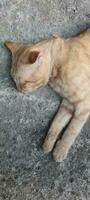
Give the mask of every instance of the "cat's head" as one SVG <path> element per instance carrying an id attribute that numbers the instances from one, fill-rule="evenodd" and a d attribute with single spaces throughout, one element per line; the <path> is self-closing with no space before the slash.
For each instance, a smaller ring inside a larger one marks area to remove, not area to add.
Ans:
<path id="1" fill-rule="evenodd" d="M 57 65 L 57 62 L 60 58 L 61 53 L 63 44 L 63 40 L 64 41 L 61 35 L 56 33 L 57 34 L 54 34 L 52 38 L 47 40 L 42 41 L 35 44 L 23 44 L 12 41 L 6 41 L 5 44 L 8 47 L 12 54 L 12 60 L 11 75 L 13 79 L 16 84 L 17 90 L 21 91 L 32 91 L 40 87 L 41 86 L 46 85 L 48 82 L 52 71 L 52 67 L 54 64 L 54 59 L 55 57 L 55 62 Z"/>
<path id="2" fill-rule="evenodd" d="M 47 40 L 34 44 L 21 44 L 16 42 L 10 41 L 6 41 L 5 44 L 8 47 L 12 54 L 12 60 L 11 75 L 16 85 L 17 89 L 18 90 L 22 92 L 23 91 L 33 91 L 33 90 L 38 88 L 41 86 L 46 85 L 49 79 L 50 74 L 51 70 L 51 52 L 52 40 Z"/>

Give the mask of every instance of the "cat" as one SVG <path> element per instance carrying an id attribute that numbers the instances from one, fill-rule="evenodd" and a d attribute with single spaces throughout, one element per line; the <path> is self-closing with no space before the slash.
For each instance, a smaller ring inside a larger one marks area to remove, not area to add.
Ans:
<path id="1" fill-rule="evenodd" d="M 59 109 L 51 125 L 44 142 L 43 147 L 44 152 L 47 153 L 51 152 L 53 149 L 53 155 L 54 159 L 58 162 L 62 162 L 66 158 L 70 148 L 84 125 L 89 116 L 90 112 L 90 29 L 87 29 L 86 31 L 76 36 L 69 38 L 65 38 L 59 33 L 54 34 L 51 38 L 32 44 L 23 44 L 12 41 L 6 41 L 5 44 L 9 49 L 12 53 L 12 62 L 11 75 L 16 84 L 17 90 L 22 92 L 27 91 L 33 91 L 40 87 L 45 85 L 49 83 L 51 87 L 63 97 L 63 99 Z M 61 140 L 59 137 L 63 129 L 65 130 Z M 67 128 L 65 129 L 64 128 L 67 124 Z"/>

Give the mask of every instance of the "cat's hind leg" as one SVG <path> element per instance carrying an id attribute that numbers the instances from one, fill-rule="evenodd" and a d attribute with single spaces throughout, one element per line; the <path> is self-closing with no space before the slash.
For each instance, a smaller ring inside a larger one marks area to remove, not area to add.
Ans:
<path id="1" fill-rule="evenodd" d="M 45 139 L 45 141 L 43 145 L 43 149 L 45 153 L 46 153 L 50 152 L 53 148 L 56 141 L 63 128 L 67 125 L 71 118 L 74 110 L 73 109 L 73 105 L 69 103 L 66 99 L 63 99 L 63 100 L 57 113 L 52 123 L 47 135 Z"/>

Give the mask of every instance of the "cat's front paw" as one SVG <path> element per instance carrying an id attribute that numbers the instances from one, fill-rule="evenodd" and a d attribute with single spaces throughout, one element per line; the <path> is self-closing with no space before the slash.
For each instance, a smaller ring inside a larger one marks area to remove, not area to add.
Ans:
<path id="1" fill-rule="evenodd" d="M 43 145 L 43 149 L 44 153 L 49 153 L 52 149 L 52 145 L 47 141 L 45 141 Z"/>
<path id="2" fill-rule="evenodd" d="M 55 141 L 55 138 L 53 132 L 48 132 L 47 136 L 46 137 L 43 145 L 43 149 L 44 153 L 48 153 L 52 151 Z"/>
<path id="3" fill-rule="evenodd" d="M 65 147 L 65 145 L 62 145 L 64 144 L 60 141 L 59 140 L 56 144 L 56 146 L 53 152 L 53 156 L 55 161 L 57 162 L 61 162 L 66 159 L 68 151 L 67 153 L 67 151 Z"/>

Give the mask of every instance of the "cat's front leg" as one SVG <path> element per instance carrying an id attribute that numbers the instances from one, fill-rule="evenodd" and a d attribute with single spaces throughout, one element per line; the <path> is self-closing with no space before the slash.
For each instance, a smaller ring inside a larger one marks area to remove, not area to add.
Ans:
<path id="1" fill-rule="evenodd" d="M 53 121 L 46 137 L 45 141 L 43 145 L 43 149 L 45 153 L 47 153 L 51 151 L 52 150 L 55 143 L 58 137 L 62 130 L 68 123 L 72 116 L 73 112 L 73 108 L 72 104 L 71 104 L 65 99 L 64 99 L 61 104 L 60 108 Z"/>
<path id="2" fill-rule="evenodd" d="M 60 140 L 58 140 L 57 144 L 56 142 L 56 146 L 53 153 L 54 159 L 58 162 L 60 162 L 66 158 L 70 148 L 72 145 L 74 141 L 78 135 L 86 121 L 89 115 L 90 111 L 90 109 L 88 108 L 85 109 L 85 104 L 84 104 L 80 105 L 80 108 L 78 105 L 77 107 L 73 117 L 64 134 L 63 135 L 62 139 Z M 88 103 L 87 104 L 88 106 Z"/>

